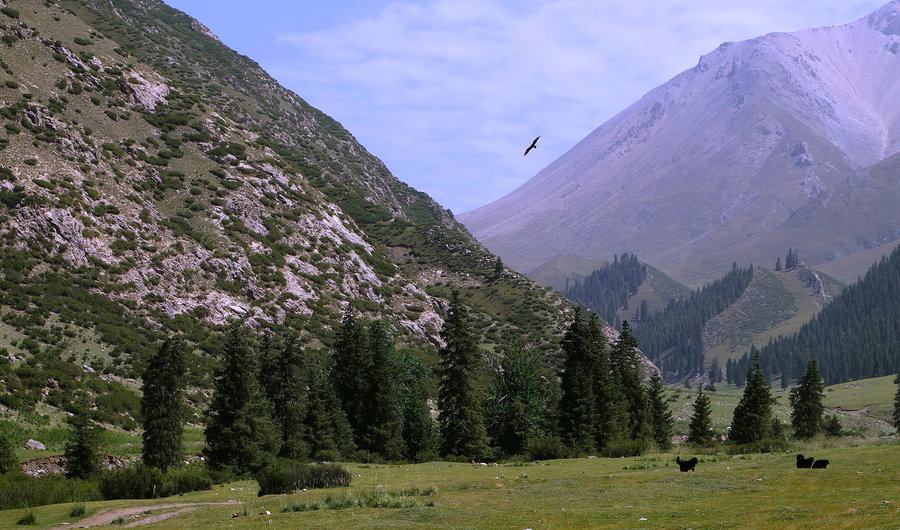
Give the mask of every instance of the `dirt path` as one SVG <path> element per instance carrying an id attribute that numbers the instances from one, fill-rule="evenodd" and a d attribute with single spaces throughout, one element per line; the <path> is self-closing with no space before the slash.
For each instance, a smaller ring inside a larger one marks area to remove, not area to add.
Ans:
<path id="1" fill-rule="evenodd" d="M 167 510 L 175 508 L 182 508 L 177 511 L 159 514 L 154 514 L 145 518 L 141 518 L 127 525 L 128 527 L 154 523 L 194 509 L 199 506 L 208 505 L 237 505 L 242 503 L 232 501 L 227 502 L 205 502 L 151 505 L 116 509 L 103 510 L 81 520 L 74 525 L 75 528 L 85 528 L 109 524 L 118 519 L 124 519 L 142 514 L 148 511 Z"/>

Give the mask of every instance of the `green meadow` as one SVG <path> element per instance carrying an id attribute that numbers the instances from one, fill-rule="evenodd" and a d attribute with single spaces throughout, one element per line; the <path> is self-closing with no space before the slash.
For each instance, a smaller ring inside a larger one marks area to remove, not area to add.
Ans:
<path id="1" fill-rule="evenodd" d="M 895 438 L 856 447 L 830 447 L 823 439 L 797 450 L 832 462 L 827 470 L 796 469 L 794 453 L 731 455 L 702 453 L 695 472 L 680 473 L 673 454 L 657 454 L 631 458 L 587 458 L 495 465 L 436 462 L 412 465 L 347 464 L 354 476 L 351 487 L 303 491 L 288 495 L 257 496 L 255 482 L 243 481 L 216 487 L 212 490 L 152 501 L 118 501 L 86 503 L 86 518 L 105 510 L 139 507 L 137 514 L 121 517 L 111 523 L 115 527 L 186 507 L 154 509 L 153 505 L 236 501 L 229 505 L 200 505 L 149 526 L 156 528 L 506 528 L 804 528 L 898 528 L 900 524 L 900 444 Z M 66 504 L 0 512 L 0 527 L 10 527 L 31 511 L 39 527 L 77 526 L 82 517 L 69 517 L 74 505 Z"/>

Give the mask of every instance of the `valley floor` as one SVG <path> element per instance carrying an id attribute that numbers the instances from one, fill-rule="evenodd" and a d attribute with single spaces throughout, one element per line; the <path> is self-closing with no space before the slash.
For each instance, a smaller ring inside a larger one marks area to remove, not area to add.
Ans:
<path id="1" fill-rule="evenodd" d="M 253 528 L 266 526 L 280 528 L 545 528 L 897 528 L 900 515 L 900 441 L 895 437 L 857 447 L 831 447 L 821 444 L 801 449 L 810 456 L 830 459 L 831 465 L 825 470 L 796 469 L 794 453 L 734 455 L 701 455 L 695 472 L 680 473 L 672 453 L 620 459 L 586 458 L 518 464 L 489 465 L 437 462 L 413 465 L 348 464 L 354 478 L 351 488 L 303 491 L 288 495 L 257 496 L 255 481 L 239 482 L 169 499 L 87 503 L 87 519 L 105 510 L 141 507 L 145 511 L 114 522 L 118 525 L 133 524 L 144 518 L 151 528 Z M 39 526 L 58 526 L 67 523 L 76 528 L 84 520 L 69 519 L 71 504 L 33 508 Z M 400 508 L 342 508 L 375 491 L 398 494 L 405 489 Z M 229 502 L 233 505 L 198 505 L 162 520 L 163 505 Z M 0 527 L 15 527 L 17 521 L 32 509 L 0 511 Z M 436 488 L 437 494 L 426 496 L 408 493 L 413 486 L 423 489 Z M 309 511 L 285 512 L 286 507 Z M 682 447 L 682 457 L 690 454 Z"/>

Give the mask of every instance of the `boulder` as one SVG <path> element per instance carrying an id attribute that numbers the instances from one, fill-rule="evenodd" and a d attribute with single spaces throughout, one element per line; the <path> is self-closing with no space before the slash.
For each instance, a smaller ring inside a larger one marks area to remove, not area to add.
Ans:
<path id="1" fill-rule="evenodd" d="M 24 445 L 23 448 L 27 449 L 44 451 L 47 447 L 42 443 L 33 439 L 29 439 Z"/>

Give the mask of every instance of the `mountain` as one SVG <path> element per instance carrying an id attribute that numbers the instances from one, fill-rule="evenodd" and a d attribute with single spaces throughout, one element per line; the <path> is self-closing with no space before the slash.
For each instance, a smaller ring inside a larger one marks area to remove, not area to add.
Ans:
<path id="1" fill-rule="evenodd" d="M 0 348 L 5 390 L 31 396 L 26 403 L 69 392 L 61 383 L 104 373 L 120 382 L 137 376 L 153 341 L 182 332 L 197 348 L 191 360 L 202 387 L 219 340 L 213 331 L 238 318 L 259 329 L 289 328 L 299 332 L 305 347 L 319 351 L 331 345 L 335 325 L 349 308 L 364 318 L 391 318 L 400 345 L 433 360 L 450 293 L 458 289 L 487 351 L 514 338 L 552 355 L 573 306 L 560 296 L 505 268 L 440 204 L 397 179 L 341 125 L 277 83 L 253 61 L 230 50 L 196 20 L 156 0 L 0 1 L 0 124 Z"/>
<path id="2" fill-rule="evenodd" d="M 801 258 L 812 267 L 899 240 L 900 231 L 900 108 L 895 103 L 900 95 L 900 1 L 895 0 L 869 15 L 847 25 L 768 35 L 740 43 L 725 43 L 700 59 L 697 65 L 652 91 L 601 126 L 511 194 L 459 217 L 481 242 L 517 270 L 527 272 L 565 253 L 603 262 L 620 252 L 629 252 L 686 284 L 697 285 L 713 279 L 735 260 L 740 264 L 769 264 L 787 248 L 799 248 Z M 870 262 L 849 274 L 861 274 Z"/>

